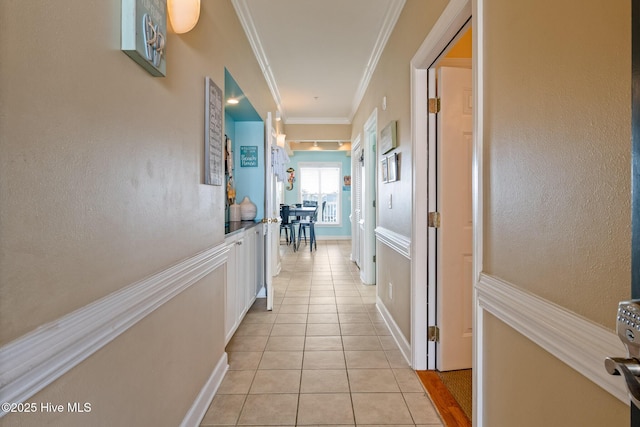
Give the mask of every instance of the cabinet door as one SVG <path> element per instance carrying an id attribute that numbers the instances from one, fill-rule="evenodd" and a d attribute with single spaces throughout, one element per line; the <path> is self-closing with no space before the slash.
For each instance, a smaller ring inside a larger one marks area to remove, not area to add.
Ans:
<path id="1" fill-rule="evenodd" d="M 246 284 L 247 276 L 246 272 L 247 268 L 246 250 L 247 244 L 246 236 L 237 240 L 236 245 L 236 255 L 237 253 L 236 269 L 236 320 L 238 324 L 242 321 L 247 309 L 247 299 Z"/>
<path id="2" fill-rule="evenodd" d="M 256 236 L 256 242 L 255 246 L 256 262 L 255 261 L 256 274 L 255 287 L 253 291 L 255 296 L 260 293 L 265 284 L 264 281 L 265 269 L 264 271 L 265 255 L 265 250 L 264 245 L 265 245 L 263 229 L 262 227 L 257 227 Z"/>

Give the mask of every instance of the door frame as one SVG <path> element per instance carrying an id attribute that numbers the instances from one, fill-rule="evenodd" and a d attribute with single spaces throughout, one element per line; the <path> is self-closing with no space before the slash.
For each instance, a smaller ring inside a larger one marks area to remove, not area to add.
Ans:
<path id="1" fill-rule="evenodd" d="M 361 212 L 361 207 L 358 201 L 361 200 L 360 171 L 359 157 L 358 154 L 361 148 L 361 134 L 358 134 L 352 145 L 351 152 L 351 171 L 352 179 L 351 218 L 350 218 L 352 234 L 352 243 L 351 260 L 360 268 L 360 239 L 359 219 Z"/>
<path id="2" fill-rule="evenodd" d="M 631 123 L 632 145 L 632 156 L 631 199 L 632 211 L 631 266 L 632 275 L 631 280 L 631 298 L 640 299 L 640 0 L 633 0 L 631 6 L 632 24 L 632 86 L 631 96 L 632 100 Z M 640 409 L 630 402 L 630 410 L 631 426 L 640 426 Z"/>
<path id="3" fill-rule="evenodd" d="M 483 89 L 481 85 L 483 80 L 483 0 L 451 0 L 410 62 L 411 82 L 412 169 L 413 189 L 411 248 L 412 259 L 411 268 L 411 340 L 412 365 L 415 370 L 435 369 L 428 366 L 428 354 L 434 354 L 435 344 L 427 342 L 428 306 L 428 281 L 429 269 L 427 264 L 429 235 L 426 223 L 428 208 L 429 169 L 424 166 L 429 164 L 428 148 L 428 70 L 467 21 L 471 18 L 474 33 L 472 53 L 473 85 L 473 140 L 474 150 L 472 177 L 474 234 L 473 239 L 473 261 L 474 289 L 482 269 L 482 160 Z M 482 309 L 478 307 L 475 289 L 473 296 L 474 320 L 473 369 L 473 425 L 482 427 L 484 397 L 478 391 L 483 389 L 482 354 Z"/>
<path id="4" fill-rule="evenodd" d="M 361 190 L 364 183 L 364 190 L 362 193 L 362 218 L 364 218 L 364 248 L 359 255 L 361 267 L 360 274 L 360 278 L 363 283 L 369 285 L 375 285 L 377 276 L 376 264 L 373 260 L 376 253 L 376 238 L 375 234 L 377 209 L 376 205 L 377 193 L 377 148 L 372 145 L 377 145 L 377 108 L 375 108 L 367 120 L 364 126 L 364 142 L 362 146 L 364 153 L 365 176 L 361 176 Z"/>

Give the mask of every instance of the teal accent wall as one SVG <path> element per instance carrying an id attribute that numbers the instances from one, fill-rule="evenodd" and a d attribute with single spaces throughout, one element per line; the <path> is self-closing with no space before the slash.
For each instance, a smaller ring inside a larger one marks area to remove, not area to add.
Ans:
<path id="1" fill-rule="evenodd" d="M 228 132 L 227 135 L 231 138 L 233 147 L 234 159 L 234 179 L 236 191 L 236 203 L 241 203 L 245 196 L 248 196 L 252 202 L 256 204 L 257 208 L 256 220 L 261 220 L 264 216 L 264 192 L 265 170 L 264 145 L 264 122 L 255 122 L 235 121 L 234 126 L 233 138 Z M 241 167 L 240 150 L 241 146 L 257 146 L 258 167 Z"/>
<path id="2" fill-rule="evenodd" d="M 293 167 L 296 171 L 296 179 L 293 190 L 290 191 L 286 190 L 287 183 L 285 181 L 284 199 L 284 203 L 289 204 L 301 203 L 299 192 L 298 181 L 299 163 L 314 163 L 312 162 L 325 163 L 330 162 L 342 164 L 342 175 L 341 179 L 346 175 L 351 175 L 351 157 L 347 157 L 345 151 L 294 151 L 294 155 L 290 157 L 289 167 Z M 344 191 L 344 187 L 341 182 L 342 193 L 341 206 L 341 226 L 329 225 L 318 225 L 315 227 L 317 236 L 333 236 L 338 237 L 351 236 L 351 224 L 349 218 L 351 211 L 351 191 Z"/>

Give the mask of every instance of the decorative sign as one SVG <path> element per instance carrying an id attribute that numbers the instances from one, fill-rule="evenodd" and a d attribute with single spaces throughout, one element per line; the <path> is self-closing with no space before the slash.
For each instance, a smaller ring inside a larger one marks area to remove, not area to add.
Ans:
<path id="1" fill-rule="evenodd" d="M 222 91 L 213 81 L 210 77 L 206 77 L 206 97 L 205 136 L 205 184 L 221 186 L 224 178 L 223 159 L 223 143 L 222 120 L 223 116 L 222 103 Z"/>
<path id="2" fill-rule="evenodd" d="M 121 23 L 121 50 L 155 77 L 166 76 L 166 37 L 167 31 L 166 24 L 167 20 L 166 13 L 166 0 L 122 0 Z"/>
<path id="3" fill-rule="evenodd" d="M 258 146 L 240 146 L 240 167 L 258 167 Z"/>

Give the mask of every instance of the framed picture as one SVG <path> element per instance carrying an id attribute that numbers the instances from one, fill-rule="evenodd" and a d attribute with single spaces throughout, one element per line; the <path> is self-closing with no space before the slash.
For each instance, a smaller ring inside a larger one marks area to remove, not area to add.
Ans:
<path id="1" fill-rule="evenodd" d="M 380 146 L 381 154 L 385 154 L 393 149 L 397 147 L 396 137 L 397 123 L 396 121 L 392 121 L 382 129 L 380 133 Z"/>
<path id="2" fill-rule="evenodd" d="M 387 181 L 388 183 L 388 161 L 387 157 L 386 157 L 381 160 L 381 172 L 382 182 L 386 183 Z"/>
<path id="3" fill-rule="evenodd" d="M 395 153 L 387 157 L 388 165 L 388 182 L 393 182 L 397 180 L 397 154 Z"/>
<path id="4" fill-rule="evenodd" d="M 206 92 L 205 96 L 206 102 L 205 108 L 206 112 L 205 119 L 205 184 L 219 186 L 223 185 L 224 177 L 223 154 L 223 142 L 222 121 L 223 116 L 222 103 L 222 91 L 213 81 L 210 77 L 206 77 Z"/>

